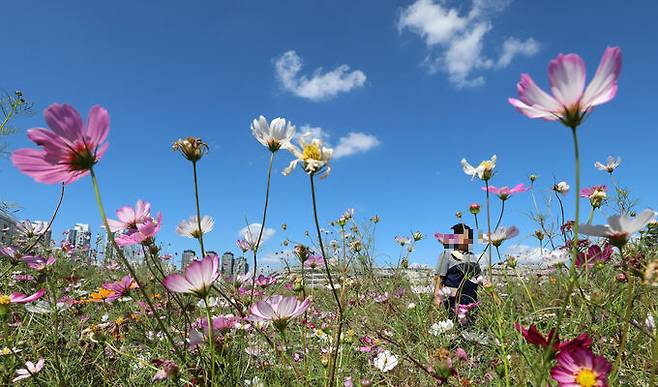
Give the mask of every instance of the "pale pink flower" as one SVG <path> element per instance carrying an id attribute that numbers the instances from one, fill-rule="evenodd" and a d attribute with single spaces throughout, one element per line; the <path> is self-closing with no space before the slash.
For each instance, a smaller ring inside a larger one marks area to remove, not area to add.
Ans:
<path id="1" fill-rule="evenodd" d="M 280 295 L 275 295 L 263 300 L 259 301 L 251 305 L 248 320 L 257 322 L 260 321 L 270 321 L 280 330 L 284 330 L 290 319 L 301 316 L 308 308 L 310 304 L 310 298 L 300 301 L 294 296 L 285 297 Z"/>
<path id="2" fill-rule="evenodd" d="M 503 241 L 510 239 L 517 236 L 519 234 L 519 230 L 514 226 L 509 227 L 505 227 L 501 226 L 492 233 L 490 238 L 486 232 L 482 237 L 484 243 L 489 243 L 489 240 L 491 240 L 491 244 L 497 247 L 501 245 Z"/>
<path id="3" fill-rule="evenodd" d="M 116 211 L 116 214 L 119 220 L 108 219 L 108 223 L 111 231 L 114 232 L 129 229 L 136 229 L 138 224 L 144 223 L 151 218 L 151 204 L 142 200 L 138 200 L 134 209 L 129 206 L 123 206 Z"/>
<path id="4" fill-rule="evenodd" d="M 530 118 L 542 118 L 548 120 L 558 120 L 570 127 L 577 127 L 585 116 L 591 111 L 593 107 L 607 102 L 613 99 L 617 91 L 617 82 L 622 63 L 621 49 L 617 47 L 608 47 L 605 51 L 595 75 L 587 87 L 585 89 L 586 72 L 585 65 L 581 57 L 575 54 L 560 55 L 549 63 L 548 70 L 552 96 L 540 89 L 528 74 L 522 74 L 517 86 L 519 99 L 509 98 L 508 101 L 522 113 Z"/>
<path id="5" fill-rule="evenodd" d="M 210 290 L 212 284 L 219 276 L 218 265 L 219 267 L 218 257 L 215 255 L 205 257 L 201 260 L 192 262 L 185 270 L 184 275 L 176 274 L 172 274 L 166 277 L 163 281 L 164 286 L 172 292 L 183 293 L 192 293 L 201 298 L 205 298 Z"/>
<path id="6" fill-rule="evenodd" d="M 595 162 L 595 167 L 601 171 L 605 171 L 611 174 L 615 171 L 615 170 L 621 163 L 621 157 L 618 157 L 608 156 L 606 161 L 608 163 L 604 164 L 600 162 L 599 161 Z"/>
<path id="7" fill-rule="evenodd" d="M 494 186 L 482 187 L 482 190 L 487 191 L 496 195 L 502 200 L 504 201 L 511 197 L 511 195 L 518 193 L 529 191 L 531 187 L 525 187 L 523 183 L 517 185 L 510 189 L 509 187 L 505 186 L 498 188 Z"/>
<path id="8" fill-rule="evenodd" d="M 304 266 L 309 268 L 311 269 L 315 269 L 324 265 L 324 258 L 320 255 L 312 255 L 314 256 L 309 256 L 304 262 Z"/>
<path id="9" fill-rule="evenodd" d="M 15 383 L 20 380 L 29 378 L 42 370 L 45 364 L 45 358 L 40 358 L 36 364 L 28 360 L 25 364 L 26 368 L 21 368 L 16 370 L 16 377 L 11 381 Z"/>
<path id="10" fill-rule="evenodd" d="M 238 247 L 243 253 L 252 249 L 252 247 L 249 243 L 249 242 L 244 239 L 240 239 L 236 241 L 237 248 Z"/>
<path id="11" fill-rule="evenodd" d="M 255 280 L 255 284 L 264 288 L 277 283 L 277 279 L 273 276 L 265 276 L 261 273 Z"/>
<path id="12" fill-rule="evenodd" d="M 83 125 L 80 115 L 72 106 L 65 104 L 52 104 L 43 113 L 50 130 L 42 128 L 35 128 L 28 130 L 28 138 L 44 149 L 21 149 L 14 151 L 11 157 L 13 163 L 21 172 L 30 176 L 38 182 L 50 184 L 55 183 L 71 183 L 86 175 L 94 164 L 99 161 L 107 149 L 109 144 L 104 142 L 109 132 L 110 121 L 108 111 L 99 106 L 93 106 L 89 113 L 87 125 Z"/>

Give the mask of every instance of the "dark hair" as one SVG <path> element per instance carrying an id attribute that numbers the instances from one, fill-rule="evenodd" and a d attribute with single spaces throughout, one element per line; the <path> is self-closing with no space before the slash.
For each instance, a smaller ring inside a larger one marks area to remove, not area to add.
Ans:
<path id="1" fill-rule="evenodd" d="M 455 234 L 462 234 L 466 231 L 468 231 L 468 235 L 469 239 L 473 240 L 473 231 L 469 226 L 462 223 L 458 223 L 451 227 L 451 228 Z"/>

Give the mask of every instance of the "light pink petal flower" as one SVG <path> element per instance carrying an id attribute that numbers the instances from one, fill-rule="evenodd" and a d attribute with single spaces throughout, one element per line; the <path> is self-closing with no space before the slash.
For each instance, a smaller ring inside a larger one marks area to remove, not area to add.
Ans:
<path id="1" fill-rule="evenodd" d="M 583 95 L 581 105 L 587 108 L 605 103 L 613 99 L 617 91 L 617 81 L 621 70 L 622 62 L 621 49 L 618 47 L 608 47 L 604 53 L 598 68 L 594 77 L 590 82 Z"/>
<path id="2" fill-rule="evenodd" d="M 182 293 L 192 293 L 193 287 L 191 283 L 184 277 L 179 274 L 173 274 L 166 277 L 163 281 L 164 286 L 168 289 L 173 292 Z"/>
<path id="3" fill-rule="evenodd" d="M 582 95 L 585 84 L 585 65 L 581 57 L 575 54 L 569 54 L 565 55 L 561 54 L 549 63 L 549 78 L 552 92 L 556 100 L 566 108 L 570 108 L 577 105 Z"/>

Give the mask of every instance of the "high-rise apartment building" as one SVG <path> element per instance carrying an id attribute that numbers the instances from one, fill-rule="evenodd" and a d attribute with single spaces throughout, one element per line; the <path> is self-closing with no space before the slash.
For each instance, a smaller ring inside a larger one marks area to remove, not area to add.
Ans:
<path id="1" fill-rule="evenodd" d="M 185 268 L 187 266 L 196 258 L 195 252 L 192 250 L 184 250 L 181 257 L 181 268 Z"/>
<path id="2" fill-rule="evenodd" d="M 221 261 L 221 273 L 225 275 L 233 275 L 234 260 L 234 256 L 233 253 L 229 252 L 225 252 L 222 256 Z"/>

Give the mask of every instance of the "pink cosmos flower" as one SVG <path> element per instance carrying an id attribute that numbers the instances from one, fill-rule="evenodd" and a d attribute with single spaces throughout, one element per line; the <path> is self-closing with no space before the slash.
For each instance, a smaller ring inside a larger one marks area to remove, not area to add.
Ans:
<path id="1" fill-rule="evenodd" d="M 122 247 L 125 246 L 144 243 L 151 238 L 153 238 L 159 232 L 162 222 L 162 215 L 159 211 L 156 218 L 158 219 L 148 218 L 141 223 L 137 224 L 136 228 L 129 229 L 125 230 L 123 234 L 119 234 L 115 239 L 118 245 Z"/>
<path id="2" fill-rule="evenodd" d="M 235 329 L 240 325 L 240 319 L 232 315 L 227 315 L 225 316 L 214 316 L 211 318 L 212 322 L 212 326 L 213 332 L 225 333 L 230 330 Z M 201 329 L 207 336 L 208 328 L 208 322 L 207 318 L 200 318 L 195 322 L 194 327 Z"/>
<path id="3" fill-rule="evenodd" d="M 435 233 L 435 237 L 439 242 L 445 246 L 452 245 L 460 244 L 461 238 L 462 240 L 462 235 L 456 234 L 449 234 Z"/>
<path id="4" fill-rule="evenodd" d="M 315 269 L 324 265 L 324 258 L 320 255 L 314 255 L 307 258 L 304 263 L 305 266 L 312 269 Z"/>
<path id="5" fill-rule="evenodd" d="M 559 353 L 557 357 L 558 364 L 552 368 L 551 373 L 552 378 L 557 381 L 559 387 L 575 387 L 580 386 L 595 387 L 607 387 L 608 383 L 607 379 L 611 369 L 611 364 L 602 356 L 595 355 L 591 349 L 578 347 L 568 350 L 564 350 Z"/>
<path id="6" fill-rule="evenodd" d="M 110 296 L 106 297 L 106 301 L 111 302 L 117 299 L 122 297 L 131 290 L 139 287 L 135 280 L 129 275 L 123 277 L 119 281 L 106 283 L 102 285 L 102 287 L 113 292 Z"/>
<path id="7" fill-rule="evenodd" d="M 596 186 L 582 188 L 580 192 L 580 197 L 585 198 L 590 198 L 594 195 L 600 192 L 607 192 L 607 186 L 605 185 L 594 185 Z"/>
<path id="8" fill-rule="evenodd" d="M 218 278 L 220 274 L 218 270 L 219 264 L 217 255 L 208 255 L 201 260 L 192 262 L 185 270 L 184 275 L 176 274 L 172 274 L 166 277 L 163 281 L 164 286 L 172 292 L 183 293 L 192 293 L 201 298 L 205 298 L 209 291 L 213 282 Z"/>
<path id="9" fill-rule="evenodd" d="M 36 128 L 28 130 L 28 138 L 43 148 L 42 150 L 30 149 L 21 149 L 14 151 L 11 157 L 13 163 L 21 172 L 30 176 L 38 182 L 50 184 L 57 183 L 69 184 L 86 175 L 91 167 L 99 161 L 107 149 L 109 144 L 104 143 L 109 132 L 110 121 L 108 111 L 97 105 L 92 107 L 89 112 L 87 124 L 83 125 L 80 115 L 72 106 L 65 104 L 52 104 L 44 112 L 45 120 L 50 129 Z"/>
<path id="10" fill-rule="evenodd" d="M 26 255 L 20 259 L 30 268 L 35 270 L 40 271 L 44 269 L 48 266 L 52 265 L 56 262 L 56 258 L 54 257 L 45 258 L 40 256 L 36 256 Z"/>
<path id="11" fill-rule="evenodd" d="M 576 267 L 581 267 L 585 265 L 585 262 L 587 262 L 588 267 L 593 267 L 595 264 L 600 262 L 603 263 L 608 261 L 612 255 L 614 251 L 612 245 L 608 243 L 606 243 L 603 249 L 598 245 L 596 244 L 590 246 L 586 252 L 582 252 L 578 253 L 575 263 Z"/>
<path id="12" fill-rule="evenodd" d="M 310 305 L 310 297 L 300 301 L 294 296 L 285 297 L 280 295 L 275 295 L 263 300 L 259 301 L 251 305 L 248 320 L 257 322 L 260 321 L 271 321 L 277 329 L 282 330 L 286 327 L 290 319 L 301 316 L 307 310 Z"/>
<path id="13" fill-rule="evenodd" d="M 607 102 L 613 99 L 617 91 L 617 82 L 622 63 L 621 49 L 617 47 L 608 47 L 604 53 L 599 66 L 594 77 L 585 89 L 586 72 L 585 65 L 581 57 L 575 54 L 560 55 L 549 63 L 548 70 L 552 96 L 540 89 L 528 74 L 522 74 L 517 86 L 519 99 L 509 98 L 508 102 L 529 118 L 542 118 L 546 120 L 558 120 L 570 127 L 577 127 L 585 116 L 591 111 L 593 107 Z"/>
<path id="14" fill-rule="evenodd" d="M 243 239 L 240 239 L 236 241 L 237 248 L 238 247 L 243 253 L 252 249 L 252 246 L 247 241 Z"/>
<path id="15" fill-rule="evenodd" d="M 498 188 L 494 186 L 489 186 L 488 191 L 498 196 L 502 200 L 504 201 L 511 197 L 511 195 L 518 193 L 529 191 L 531 187 L 525 187 L 523 183 L 517 185 L 510 189 L 509 187 L 505 186 Z M 487 191 L 487 187 L 482 187 L 482 190 Z"/>
<path id="16" fill-rule="evenodd" d="M 255 284 L 264 288 L 277 283 L 277 279 L 273 276 L 265 276 L 261 273 L 255 280 Z"/>
<path id="17" fill-rule="evenodd" d="M 9 302 L 12 303 L 22 304 L 31 302 L 40 299 L 45 293 L 45 289 L 41 289 L 32 295 L 28 296 L 26 294 L 15 292 L 10 294 L 9 298 Z"/>
<path id="18" fill-rule="evenodd" d="M 151 204 L 142 200 L 138 200 L 134 209 L 129 206 L 123 206 L 116 211 L 116 215 L 120 220 L 108 219 L 108 223 L 110 227 L 110 231 L 114 232 L 124 230 L 136 229 L 138 225 L 146 222 L 151 219 Z"/>
<path id="19" fill-rule="evenodd" d="M 28 360 L 25 364 L 26 368 L 21 368 L 16 370 L 16 377 L 11 381 L 15 383 L 20 380 L 26 379 L 41 371 L 45 364 L 45 358 L 40 358 L 36 364 Z"/>

